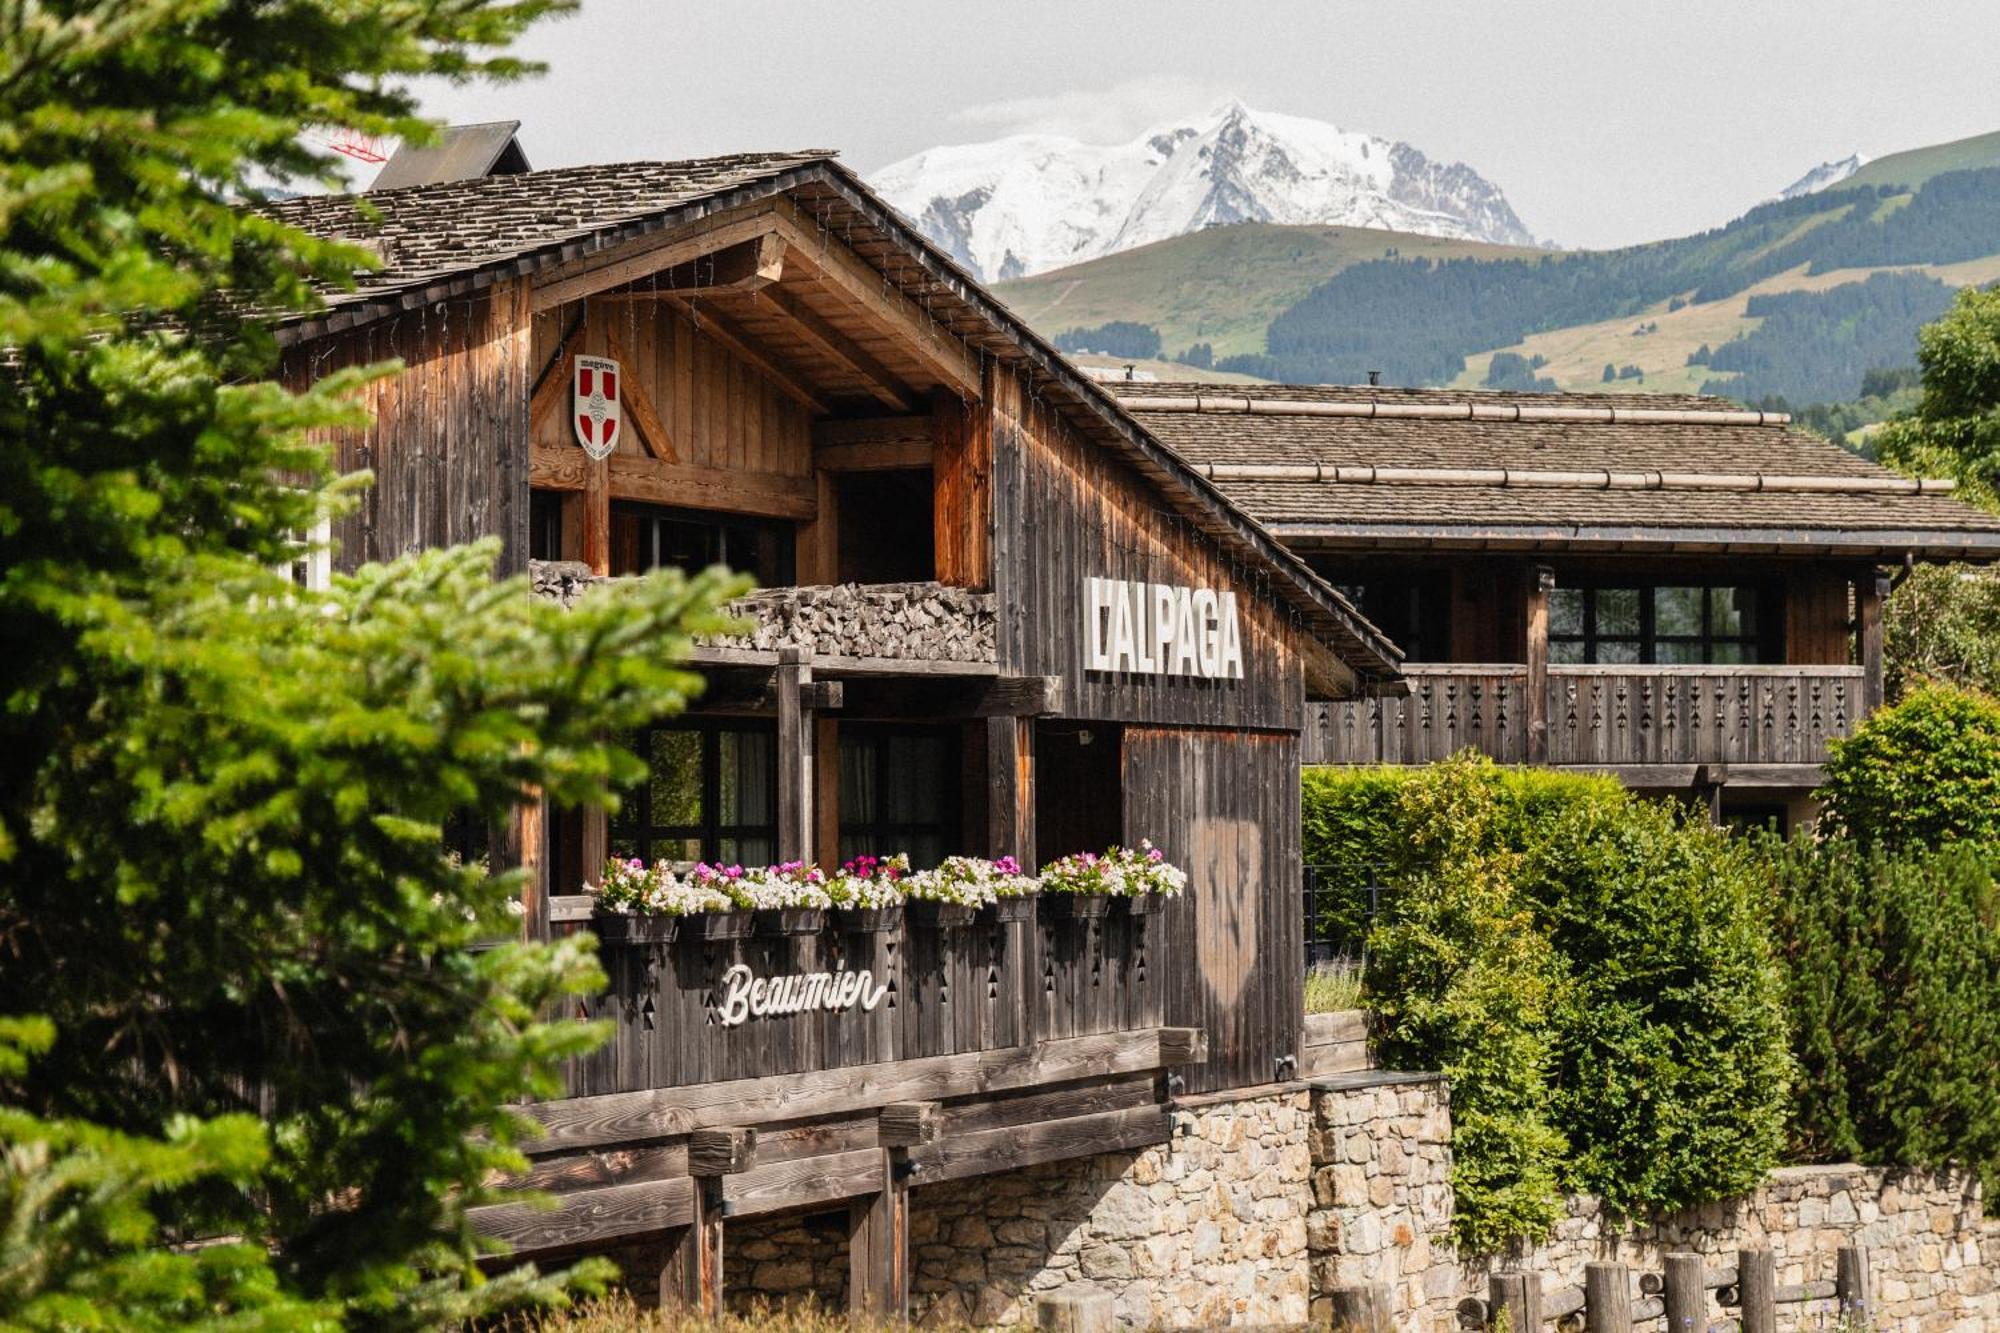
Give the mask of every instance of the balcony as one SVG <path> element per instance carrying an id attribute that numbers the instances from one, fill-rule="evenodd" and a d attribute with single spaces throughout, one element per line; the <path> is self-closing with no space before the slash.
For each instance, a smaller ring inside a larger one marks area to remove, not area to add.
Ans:
<path id="1" fill-rule="evenodd" d="M 1641 786 L 1692 786 L 1705 765 L 1715 780 L 1774 786 L 1812 785 L 1832 739 L 1846 737 L 1866 710 L 1864 668 L 1856 666 L 1550 666 L 1538 692 L 1526 664 L 1451 664 L 1406 667 L 1411 693 L 1405 698 L 1374 698 L 1314 705 L 1305 742 L 1306 763 L 1355 765 L 1431 763 L 1468 747 L 1499 762 L 1609 771 Z"/>
<path id="2" fill-rule="evenodd" d="M 731 604 L 730 612 L 748 622 L 747 634 L 699 638 L 691 658 L 695 665 L 771 665 L 783 650 L 802 650 L 822 669 L 836 672 L 992 676 L 997 670 L 995 596 L 936 582 L 905 583 L 792 586 L 757 590 Z M 531 562 L 530 577 L 535 593 L 569 606 L 599 580 L 578 562 Z"/>

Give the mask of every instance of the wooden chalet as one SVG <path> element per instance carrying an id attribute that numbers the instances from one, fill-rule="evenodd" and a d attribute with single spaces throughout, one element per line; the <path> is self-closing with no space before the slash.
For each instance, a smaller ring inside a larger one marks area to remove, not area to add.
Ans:
<path id="1" fill-rule="evenodd" d="M 564 930 L 608 851 L 657 859 L 836 861 L 855 851 L 1013 855 L 1023 863 L 1150 837 L 1193 877 L 1190 892 L 1156 915 L 978 921 L 969 926 L 604 945 L 613 986 L 587 1012 L 616 1021 L 614 1043 L 570 1072 L 570 1096 L 534 1109 L 546 1128 L 529 1182 L 560 1196 L 556 1210 L 490 1209 L 481 1224 L 528 1255 L 649 1246 L 665 1291 L 715 1308 L 729 1220 L 803 1209 L 848 1209 L 853 1300 L 892 1310 L 905 1298 L 908 1192 L 982 1173 L 1167 1141 L 1173 1099 L 1272 1084 L 1296 1074 L 1302 1016 L 1299 767 L 1309 696 L 1344 700 L 1393 685 L 1400 653 L 1348 603 L 1100 386 L 1081 376 L 827 154 L 805 153 L 519 173 L 384 191 L 279 204 L 285 220 L 372 246 L 383 266 L 283 333 L 292 380 L 399 356 L 408 370 L 370 390 L 375 426 L 337 440 L 341 469 L 372 468 L 377 485 L 335 532 L 342 567 L 497 534 L 506 573 L 530 573 L 543 596 L 587 596 L 593 579 L 720 560 L 758 575 L 750 636 L 698 649 L 709 690 L 691 714 L 635 740 L 653 775 L 612 822 L 600 811 L 526 811 L 511 853 L 536 869 L 528 929 Z M 717 989 L 739 964 L 764 977 L 868 970 L 889 992 L 879 1007 L 717 1022 Z M 622 423 L 602 461 L 581 447 L 573 388 L 578 360 L 615 363 Z M 1146 630 L 1191 604 L 1215 630 L 1195 645 Z M 1138 643 L 1118 641 L 1121 615 L 1139 624 Z"/>
<path id="2" fill-rule="evenodd" d="M 1897 571 L 1917 561 L 2000 558 L 2000 520 L 1951 498 L 1949 482 L 1907 479 L 1789 426 L 1787 418 L 1692 395 L 1558 395 L 1367 388 L 1123 383 L 1112 385 L 1135 418 L 1347 594 L 1408 653 L 1409 695 L 1315 704 L 1306 739 L 1307 763 L 1421 764 L 1471 746 L 1501 761 L 1612 773 L 1636 789 L 1704 792 L 1722 810 L 1774 817 L 1818 784 L 1829 740 L 1843 736 L 1883 698 L 1882 601 Z"/>

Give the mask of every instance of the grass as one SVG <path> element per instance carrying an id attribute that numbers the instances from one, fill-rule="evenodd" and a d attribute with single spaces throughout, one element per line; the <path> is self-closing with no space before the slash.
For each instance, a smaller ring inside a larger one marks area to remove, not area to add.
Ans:
<path id="1" fill-rule="evenodd" d="M 844 1311 L 835 1314 L 813 1305 L 757 1306 L 746 1312 L 728 1314 L 713 1323 L 692 1312 L 642 1307 L 622 1292 L 563 1311 L 516 1317 L 502 1326 L 504 1333 L 888 1333 L 892 1328 L 907 1331 L 908 1325 L 854 1320 Z M 969 1333 L 970 1325 L 926 1321 L 925 1327 L 938 1333 Z"/>
<path id="2" fill-rule="evenodd" d="M 1304 991 L 1306 1013 L 1333 1013 L 1365 1007 L 1361 974 L 1359 969 L 1336 965 L 1311 969 L 1306 973 Z"/>
<path id="3" fill-rule="evenodd" d="M 1866 164 L 1855 175 L 1834 188 L 1842 189 L 1860 186 L 1900 185 L 1917 186 L 1944 172 L 1988 167 L 2000 165 L 2000 131 L 1892 154 Z"/>

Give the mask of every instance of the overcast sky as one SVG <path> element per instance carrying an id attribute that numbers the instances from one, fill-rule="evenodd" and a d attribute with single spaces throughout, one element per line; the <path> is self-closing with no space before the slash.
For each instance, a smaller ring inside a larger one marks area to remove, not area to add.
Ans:
<path id="1" fill-rule="evenodd" d="M 1571 246 L 1619 244 L 1681 234 L 1722 223 L 1822 162 L 1858 151 L 1873 156 L 2000 128 L 2000 0 L 1397 0 L 1363 4 L 1332 0 L 923 2 L 919 0 L 585 0 L 580 15 L 535 30 L 520 51 L 551 66 L 542 78 L 506 87 L 436 88 L 425 95 L 429 113 L 452 121 L 520 119 L 522 144 L 535 167 L 804 147 L 835 147 L 863 174 L 925 147 L 1047 128 L 1102 142 L 1130 137 L 1151 124 L 1198 114 L 1224 97 L 1410 142 L 1435 159 L 1464 161 L 1503 189 L 1531 232 Z"/>

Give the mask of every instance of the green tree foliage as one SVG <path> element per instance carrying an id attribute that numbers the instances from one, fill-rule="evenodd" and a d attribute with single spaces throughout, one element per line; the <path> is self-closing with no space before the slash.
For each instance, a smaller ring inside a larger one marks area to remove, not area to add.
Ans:
<path id="1" fill-rule="evenodd" d="M 1955 565 L 1918 565 L 1898 585 L 1887 602 L 1884 616 L 1886 689 L 1894 701 L 1927 682 L 1950 684 L 1991 693 L 2000 692 L 2000 579 L 1987 567 Z"/>
<path id="2" fill-rule="evenodd" d="M 1785 1092 L 1792 1074 L 1782 983 L 1768 926 L 1769 901 L 1750 850 L 1725 832 L 1659 803 L 1630 799 L 1570 805 L 1532 826 L 1521 884 L 1570 979 L 1557 1019 L 1555 1120 L 1574 1147 L 1564 1175 L 1569 1185 L 1599 1195 L 1614 1212 L 1639 1215 L 1671 1210 L 1748 1191 L 1779 1159 L 1785 1144 Z"/>
<path id="3" fill-rule="evenodd" d="M 1182 352 L 1177 360 L 1184 364 L 1202 369 L 1212 368 L 1215 362 L 1213 344 L 1207 341 L 1201 341 L 1193 344 Z"/>
<path id="4" fill-rule="evenodd" d="M 1459 759 L 1423 770 L 1402 785 L 1394 814 L 1400 849 L 1397 889 L 1371 940 L 1366 985 L 1380 1024 L 1379 1049 L 1391 1067 L 1438 1069 L 1449 1078 L 1453 1096 L 1455 1235 L 1462 1248 L 1481 1253 L 1545 1235 L 1563 1215 L 1558 1183 L 1565 1142 L 1553 1123 L 1551 1016 L 1561 1000 L 1561 968 L 1513 887 L 1518 855 L 1495 845 L 1495 795 L 1481 762 Z"/>
<path id="5" fill-rule="evenodd" d="M 1914 413 L 1891 423 L 1877 436 L 1876 445 L 1881 460 L 1906 471 L 1955 476 L 1977 486 L 1977 495 L 1990 501 L 2000 485 L 2000 288 L 1961 291 L 1944 317 L 1920 331 L 1917 356 L 1922 372 L 1922 393 Z"/>
<path id="6" fill-rule="evenodd" d="M 1978 850 L 1963 845 L 1893 857 L 1881 850 L 1865 851 L 1848 838 L 1819 843 L 1803 837 L 1769 848 L 1800 1075 L 1790 1113 L 1794 1151 L 1811 1160 L 1846 1160 L 1929 1168 L 1957 1165 L 1975 1169 L 1991 1189 L 2000 1179 L 2000 1101 L 1993 1096 L 1993 1071 L 2000 1066 L 2000 935 L 1992 865 Z"/>
<path id="7" fill-rule="evenodd" d="M 1604 367 L 1600 378 L 1602 383 L 1615 383 L 1619 376 L 1617 368 L 1613 363 L 1607 362 Z"/>
<path id="8" fill-rule="evenodd" d="M 1888 272 L 1826 290 L 1757 294 L 1747 300 L 1747 314 L 1762 321 L 1759 327 L 1714 349 L 1705 362 L 1715 371 L 1734 372 L 1734 376 L 1707 381 L 1702 390 L 1750 401 L 1774 394 L 1801 402 L 1838 402 L 1864 395 L 1873 368 L 1906 361 L 1918 330 L 1953 306 L 1953 290 L 1926 273 Z"/>
<path id="9" fill-rule="evenodd" d="M 1822 826 L 1867 847 L 1880 847 L 1893 854 L 1963 841 L 1990 846 L 2000 845 L 2000 701 L 1981 693 L 1944 685 L 1925 685 L 1909 692 L 1899 702 L 1871 716 L 1848 738 L 1831 743 L 1824 785 L 1816 794 L 1825 803 Z"/>
<path id="10" fill-rule="evenodd" d="M 1067 352 L 1082 352 L 1141 359 L 1157 359 L 1161 354 L 1162 345 L 1159 331 L 1152 326 L 1131 321 L 1112 321 L 1100 326 L 1070 329 L 1057 335 L 1054 340 L 1057 347 Z"/>
<path id="11" fill-rule="evenodd" d="M 1509 1105 L 1530 1112 L 1527 1123 L 1489 1122 L 1491 1137 L 1457 1144 L 1475 1190 L 1458 1225 L 1474 1247 L 1531 1235 L 1538 1162 L 1553 1165 L 1560 1186 L 1597 1192 L 1616 1210 L 1665 1212 L 1730 1195 L 1750 1185 L 1780 1158 L 1790 1071 L 1781 975 L 1774 962 L 1769 901 L 1751 857 L 1724 834 L 1626 792 L 1613 781 L 1459 759 L 1426 769 L 1308 770 L 1303 800 L 1306 859 L 1312 865 L 1366 859 L 1391 867 L 1388 923 L 1370 939 L 1369 1000 L 1386 1014 L 1419 1013 L 1424 1023 L 1397 1026 L 1390 1057 L 1427 1067 L 1483 1059 L 1459 1047 L 1480 1032 L 1502 1058 L 1538 1069 L 1532 1095 L 1508 1085 Z M 1555 1150 L 1538 1133 L 1542 1125 L 1557 1131 Z M 1504 948 L 1486 932 L 1511 934 Z M 1510 988 L 1534 1003 L 1520 1008 Z"/>
<path id="12" fill-rule="evenodd" d="M 675 711 L 694 682 L 670 664 L 735 584 L 722 574 L 653 577 L 569 614 L 531 600 L 523 581 L 491 582 L 494 546 L 416 556 L 305 594 L 275 571 L 298 551 L 297 535 L 352 497 L 308 432 L 359 419 L 347 396 L 368 372 L 350 372 L 295 396 L 259 379 L 275 369 L 268 314 L 305 307 L 365 256 L 288 231 L 238 206 L 261 182 L 294 183 L 324 168 L 298 135 L 314 123 L 419 137 L 405 88 L 418 77 L 503 77 L 521 72 L 504 43 L 566 0 L 299 0 L 277 7 L 198 0 L 44 5 L 0 32 L 0 347 L 0 643 L 0 1017 L 47 1016 L 56 1036 L 34 1062 L 0 1068 L 0 1102 L 13 1118 L 6 1190 L 42 1234 L 76 1242 L 59 1262 L 69 1291 L 144 1283 L 132 1211 L 169 1183 L 175 1237 L 238 1236 L 223 1296 L 248 1308 L 247 1292 L 334 1310 L 352 1327 L 429 1327 L 561 1289 L 529 1271 L 486 1282 L 465 1209 L 493 1198 L 493 1173 L 520 1166 L 518 1101 L 553 1090 L 560 1062 L 597 1038 L 589 1026 L 541 1020 L 602 980 L 586 942 L 522 944 L 509 907 L 515 880 L 441 855 L 441 824 L 455 812 L 498 825 L 531 787 L 567 803 L 601 801 L 635 766 L 599 739 Z M 123 1198 L 116 1227 L 61 1230 L 75 1196 L 45 1186 L 51 1161 L 74 1177 L 102 1166 L 104 1195 Z M 52 1289 L 0 1283 L 0 1325 Z M 267 1130 L 250 1149 L 250 1112 Z"/>
<path id="13" fill-rule="evenodd" d="M 1488 388 L 1542 392 L 1557 392 L 1557 387 L 1553 379 L 1535 376 L 1533 372 L 1537 367 L 1519 353 L 1499 352 L 1493 355 L 1483 385 Z"/>

